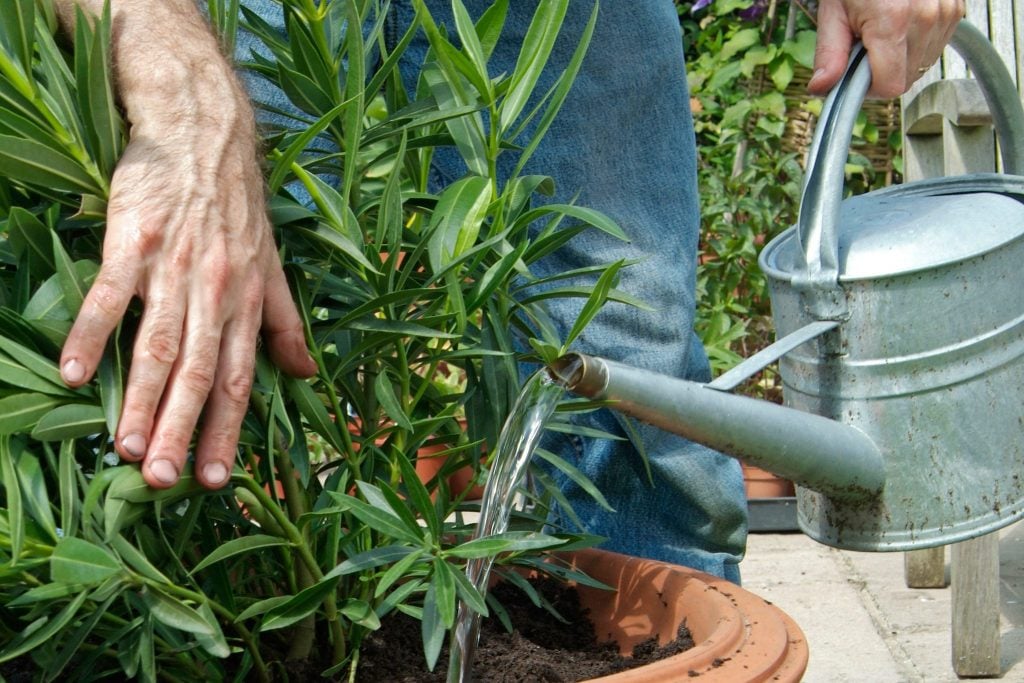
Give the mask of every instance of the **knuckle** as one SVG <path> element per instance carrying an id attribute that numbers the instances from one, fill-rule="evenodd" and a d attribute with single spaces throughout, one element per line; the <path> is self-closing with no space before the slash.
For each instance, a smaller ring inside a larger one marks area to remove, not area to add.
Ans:
<path id="1" fill-rule="evenodd" d="M 143 350 L 145 354 L 161 365 L 171 366 L 177 359 L 180 351 L 181 336 L 175 325 L 168 324 L 157 324 L 143 339 Z"/>
<path id="2" fill-rule="evenodd" d="M 220 385 L 220 391 L 224 399 L 229 403 L 230 407 L 235 409 L 244 408 L 248 403 L 253 382 L 252 372 L 247 368 L 227 371 Z"/>
<path id="3" fill-rule="evenodd" d="M 215 365 L 210 363 L 196 362 L 185 365 L 181 370 L 178 377 L 185 387 L 198 394 L 207 394 L 214 384 L 215 374 Z"/>

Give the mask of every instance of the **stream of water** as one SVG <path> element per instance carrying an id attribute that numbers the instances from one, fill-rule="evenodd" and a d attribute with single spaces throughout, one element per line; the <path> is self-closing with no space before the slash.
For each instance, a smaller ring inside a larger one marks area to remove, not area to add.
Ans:
<path id="1" fill-rule="evenodd" d="M 554 411 L 565 390 L 563 383 L 552 380 L 545 370 L 540 370 L 526 382 L 500 434 L 497 447 L 492 455 L 490 472 L 485 487 L 479 520 L 474 539 L 507 531 L 516 491 L 537 446 L 547 420 Z M 453 640 L 450 649 L 447 683 L 468 683 L 470 674 L 479 637 L 480 615 L 460 601 Z M 486 559 L 470 559 L 466 569 L 468 579 L 482 595 L 486 595 L 492 562 Z"/>

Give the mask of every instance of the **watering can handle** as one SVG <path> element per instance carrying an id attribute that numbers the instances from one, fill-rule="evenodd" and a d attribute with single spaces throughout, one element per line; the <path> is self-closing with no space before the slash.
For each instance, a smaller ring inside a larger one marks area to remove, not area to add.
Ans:
<path id="1" fill-rule="evenodd" d="M 843 320 L 848 317 L 844 294 L 839 284 L 838 226 L 844 183 L 844 168 L 854 125 L 871 80 L 866 50 L 859 43 L 853 50 L 846 72 L 827 98 L 810 149 L 797 227 L 797 233 L 803 257 L 802 267 L 797 266 L 793 279 L 793 286 L 803 292 L 809 312 L 820 320 Z M 1000 56 L 986 36 L 968 22 L 961 20 L 950 43 L 964 59 L 975 75 L 993 116 L 1006 173 L 1024 176 L 1024 112 L 1015 86 Z"/>

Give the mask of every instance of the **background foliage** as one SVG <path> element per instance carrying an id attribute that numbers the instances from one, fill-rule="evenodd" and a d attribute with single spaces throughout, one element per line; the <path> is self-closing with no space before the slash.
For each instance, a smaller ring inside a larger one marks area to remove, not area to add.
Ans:
<path id="1" fill-rule="evenodd" d="M 766 278 L 757 266 L 757 257 L 764 244 L 796 222 L 803 177 L 803 155 L 787 130 L 787 119 L 819 113 L 823 100 L 809 96 L 792 97 L 793 86 L 813 67 L 816 3 L 812 0 L 702 0 L 677 3 L 685 49 L 699 159 L 699 183 L 702 206 L 701 262 L 698 272 L 698 327 L 716 374 L 729 368 L 773 340 Z M 862 153 L 864 145 L 878 144 L 878 129 L 861 113 L 847 166 L 847 191 L 859 193 L 887 182 Z M 751 384 L 744 390 L 757 394 L 775 394 L 771 371 L 760 386 Z M 898 135 L 881 144 L 899 145 Z"/>

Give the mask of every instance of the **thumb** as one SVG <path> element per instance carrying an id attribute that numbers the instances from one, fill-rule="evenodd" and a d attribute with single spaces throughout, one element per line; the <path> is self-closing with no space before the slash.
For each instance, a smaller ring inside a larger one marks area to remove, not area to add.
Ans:
<path id="1" fill-rule="evenodd" d="M 846 67 L 854 39 L 847 14 L 842 4 L 838 2 L 823 2 L 819 5 L 817 39 L 814 64 L 814 72 L 807 86 L 810 93 L 818 95 L 826 94 L 840 79 Z"/>
<path id="2" fill-rule="evenodd" d="M 264 295 L 262 331 L 269 355 L 273 363 L 287 374 L 298 377 L 309 377 L 317 373 L 317 366 L 307 349 L 303 323 L 292 298 L 283 270 L 279 264 L 275 261 L 269 274 Z"/>

